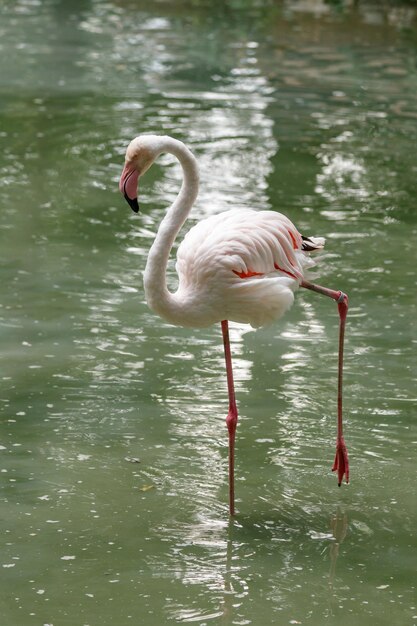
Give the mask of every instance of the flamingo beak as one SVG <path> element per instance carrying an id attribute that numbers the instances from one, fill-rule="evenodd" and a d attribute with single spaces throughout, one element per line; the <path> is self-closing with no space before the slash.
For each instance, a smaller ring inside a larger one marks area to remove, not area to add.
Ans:
<path id="1" fill-rule="evenodd" d="M 119 182 L 119 189 L 124 196 L 130 207 L 135 213 L 139 213 L 139 206 L 137 196 L 137 190 L 139 173 L 134 164 L 130 163 L 125 163 Z"/>

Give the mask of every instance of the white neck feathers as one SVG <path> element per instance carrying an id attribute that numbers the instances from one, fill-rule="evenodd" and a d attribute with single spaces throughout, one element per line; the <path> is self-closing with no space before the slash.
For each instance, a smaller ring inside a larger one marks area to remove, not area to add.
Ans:
<path id="1" fill-rule="evenodd" d="M 194 203 L 198 193 L 199 177 L 197 161 L 188 148 L 181 142 L 170 137 L 159 137 L 160 145 L 160 152 L 166 152 L 174 155 L 179 161 L 183 170 L 183 182 L 178 196 L 167 212 L 159 227 L 156 237 L 150 250 L 144 274 L 144 285 L 146 299 L 150 308 L 159 315 L 172 323 L 181 324 L 181 312 L 182 304 L 168 290 L 166 282 L 166 270 L 171 249 L 177 235 L 185 221 Z"/>

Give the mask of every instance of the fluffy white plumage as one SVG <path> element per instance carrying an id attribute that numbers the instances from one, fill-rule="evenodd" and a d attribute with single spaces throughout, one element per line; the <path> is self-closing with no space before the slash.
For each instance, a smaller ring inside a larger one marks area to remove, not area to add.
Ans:
<path id="1" fill-rule="evenodd" d="M 303 249 L 303 240 L 295 226 L 285 215 L 272 211 L 255 211 L 248 209 L 234 209 L 205 219 L 195 225 L 185 236 L 178 249 L 176 267 L 179 278 L 178 290 L 174 293 L 167 291 L 165 274 L 169 255 L 174 240 L 191 209 L 198 191 L 198 170 L 195 158 L 183 143 L 168 137 L 145 135 L 134 139 L 128 147 L 125 167 L 119 186 L 129 201 L 127 187 L 135 189 L 135 171 L 139 177 L 161 152 L 170 152 L 178 158 L 183 168 L 184 182 L 178 197 L 162 221 L 149 255 L 144 277 L 145 291 L 149 306 L 162 317 L 175 324 L 184 326 L 203 327 L 226 319 L 258 327 L 280 318 L 294 302 L 294 292 L 304 277 L 305 269 L 315 264 Z M 324 238 L 309 239 L 313 249 L 323 248 Z"/>
<path id="2" fill-rule="evenodd" d="M 198 306 L 198 301 L 203 302 L 205 310 L 202 321 L 205 325 L 226 319 L 237 322 L 248 323 L 255 327 L 270 323 L 283 315 L 293 303 L 294 297 L 293 293 L 302 278 L 306 267 L 312 266 L 312 261 L 302 249 L 302 239 L 296 228 L 286 216 L 272 211 L 255 211 L 248 209 L 235 209 L 208 218 L 200 222 L 187 233 L 178 250 L 176 267 L 179 277 L 178 297 L 188 299 L 191 292 L 194 306 Z"/>

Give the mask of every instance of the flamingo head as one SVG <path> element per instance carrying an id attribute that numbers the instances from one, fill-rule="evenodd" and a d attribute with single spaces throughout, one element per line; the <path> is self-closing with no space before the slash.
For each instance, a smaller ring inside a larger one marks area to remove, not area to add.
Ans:
<path id="1" fill-rule="evenodd" d="M 135 138 L 130 143 L 126 151 L 125 164 L 119 182 L 119 189 L 134 212 L 139 212 L 139 206 L 137 196 L 137 190 L 139 177 L 143 175 L 149 168 L 160 153 L 160 137 L 152 135 L 144 135 Z"/>

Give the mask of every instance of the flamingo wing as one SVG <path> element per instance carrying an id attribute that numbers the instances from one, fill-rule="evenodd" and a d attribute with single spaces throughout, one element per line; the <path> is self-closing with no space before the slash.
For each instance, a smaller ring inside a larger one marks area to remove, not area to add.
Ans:
<path id="1" fill-rule="evenodd" d="M 211 322 L 226 319 L 250 324 L 255 327 L 268 323 L 282 316 L 294 300 L 293 292 L 302 280 L 305 267 L 312 263 L 304 251 L 305 244 L 297 229 L 285 215 L 271 211 L 255 211 L 248 209 L 241 210 L 237 209 L 210 217 L 196 224 L 186 235 L 178 250 L 176 266 L 180 281 L 179 292 L 186 298 L 192 293 L 196 301 L 204 301 L 206 314 Z M 321 247 L 317 240 L 311 240 L 310 246 Z"/>

